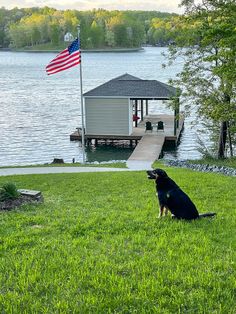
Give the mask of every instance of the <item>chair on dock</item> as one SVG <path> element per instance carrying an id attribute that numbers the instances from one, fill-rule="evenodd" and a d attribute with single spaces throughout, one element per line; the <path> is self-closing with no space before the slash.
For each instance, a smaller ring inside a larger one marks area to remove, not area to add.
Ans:
<path id="1" fill-rule="evenodd" d="M 164 131 L 164 122 L 162 121 L 158 121 L 157 126 L 157 131 L 161 130 Z"/>
<path id="2" fill-rule="evenodd" d="M 152 123 L 149 121 L 147 121 L 145 125 L 146 126 L 145 131 L 145 132 L 148 131 L 152 131 L 153 129 Z"/>

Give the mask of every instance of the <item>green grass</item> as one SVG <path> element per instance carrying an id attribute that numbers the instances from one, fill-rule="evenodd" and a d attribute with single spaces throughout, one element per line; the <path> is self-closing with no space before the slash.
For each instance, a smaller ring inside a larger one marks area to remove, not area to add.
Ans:
<path id="1" fill-rule="evenodd" d="M 236 196 L 236 178 L 214 174 L 198 173 L 188 170 L 167 167 L 167 172 L 192 198 L 201 212 L 212 211 L 218 212 L 216 218 L 189 222 L 175 221 L 170 218 L 157 219 L 158 209 L 154 185 L 151 180 L 147 180 L 145 172 L 95 173 L 17 176 L 5 178 L 0 176 L 0 186 L 7 180 L 14 182 L 18 188 L 42 190 L 45 200 L 44 204 L 36 206 L 26 205 L 17 210 L 0 213 L 1 256 L 0 269 L 0 313 L 165 313 L 215 313 L 236 314 L 236 271 L 235 267 L 236 255 L 236 216 L 235 212 Z"/>
<path id="2" fill-rule="evenodd" d="M 22 48 L 18 48 L 17 51 L 23 50 L 32 51 L 59 51 L 65 49 L 68 45 L 68 43 L 65 43 L 63 42 L 57 45 L 51 43 L 41 44 L 33 46 L 26 47 Z"/>
<path id="3" fill-rule="evenodd" d="M 42 52 L 47 51 L 58 51 L 58 52 L 66 48 L 70 43 L 68 42 L 60 42 L 60 43 L 56 45 L 52 43 L 38 44 L 39 45 L 30 46 L 19 48 L 15 48 L 16 51 L 32 51 Z M 93 52 L 100 51 L 98 52 L 102 51 L 106 52 L 106 51 L 110 52 L 111 51 L 116 52 L 125 51 L 123 52 L 129 51 L 133 51 L 142 50 L 142 48 L 140 47 L 135 47 L 131 48 L 125 47 L 115 47 L 113 48 L 105 46 L 103 47 L 87 49 L 83 50 L 86 51 L 95 51 Z"/>
<path id="4" fill-rule="evenodd" d="M 91 163 L 82 164 L 80 163 L 68 163 L 56 164 L 58 163 L 52 164 L 53 163 L 47 164 L 32 165 L 16 166 L 1 166 L 0 169 L 9 168 L 24 168 L 43 167 L 97 167 L 101 168 L 105 167 L 110 168 L 127 168 L 126 163 L 124 162 L 116 162 L 112 163 L 97 163 L 99 164 Z"/>

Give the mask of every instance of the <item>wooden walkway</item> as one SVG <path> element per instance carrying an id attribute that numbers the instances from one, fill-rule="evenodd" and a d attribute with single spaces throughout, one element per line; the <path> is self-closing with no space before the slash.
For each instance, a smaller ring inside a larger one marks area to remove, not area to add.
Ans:
<path id="1" fill-rule="evenodd" d="M 138 144 L 129 158 L 129 160 L 139 160 L 154 161 L 158 158 L 161 153 L 163 145 L 164 145 L 165 137 L 164 133 L 158 136 L 157 136 L 153 134 L 147 134 L 142 137 Z"/>
<path id="2" fill-rule="evenodd" d="M 138 169 L 142 168 L 147 169 L 151 169 L 151 166 L 154 161 L 159 158 L 160 155 L 165 141 L 165 137 L 164 132 L 163 133 L 158 135 L 154 134 L 145 134 L 140 141 L 127 161 L 127 164 L 128 168 L 133 169 L 137 168 Z"/>

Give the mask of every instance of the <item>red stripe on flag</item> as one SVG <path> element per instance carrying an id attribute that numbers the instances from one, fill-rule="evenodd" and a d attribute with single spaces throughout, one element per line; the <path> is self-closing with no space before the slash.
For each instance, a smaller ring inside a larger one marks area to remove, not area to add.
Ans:
<path id="1" fill-rule="evenodd" d="M 70 68 L 76 65 L 80 64 L 80 60 L 70 65 L 65 67 L 52 70 L 49 72 L 48 71 L 48 75 L 54 74 L 65 70 Z"/>
<path id="2" fill-rule="evenodd" d="M 48 74 L 52 74 L 50 73 L 53 72 L 58 69 L 63 69 L 67 67 L 68 66 L 72 65 L 72 66 L 80 63 L 81 61 L 81 59 L 79 58 L 75 58 L 71 60 L 69 60 L 69 61 L 59 65 L 53 65 L 47 68 L 46 70 Z"/>
<path id="3" fill-rule="evenodd" d="M 74 53 L 70 55 L 69 54 L 61 59 L 56 58 L 50 62 L 46 68 L 47 69 L 51 66 L 62 64 L 65 62 L 66 62 L 71 59 L 78 58 L 80 54 L 81 53 L 77 51 L 77 52 Z"/>
<path id="4" fill-rule="evenodd" d="M 63 71 L 81 63 L 81 54 L 79 49 L 78 51 L 79 46 L 72 46 L 74 49 L 75 47 L 74 52 L 71 48 L 71 44 L 69 47 L 70 49 L 65 49 L 56 56 L 46 67 L 46 71 L 48 75 L 54 74 L 58 72 Z M 69 50 L 72 51 L 73 51 L 70 55 Z"/>

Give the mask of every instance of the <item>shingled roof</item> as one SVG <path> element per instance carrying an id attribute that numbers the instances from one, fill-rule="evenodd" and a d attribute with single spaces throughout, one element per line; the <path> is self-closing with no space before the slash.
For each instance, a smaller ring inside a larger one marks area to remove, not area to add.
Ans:
<path id="1" fill-rule="evenodd" d="M 140 99 L 168 99 L 173 97 L 177 95 L 177 92 L 175 88 L 169 85 L 163 83 L 156 80 L 144 80 L 126 73 L 107 82 L 85 93 L 83 96 L 88 97 L 126 97 Z"/>

